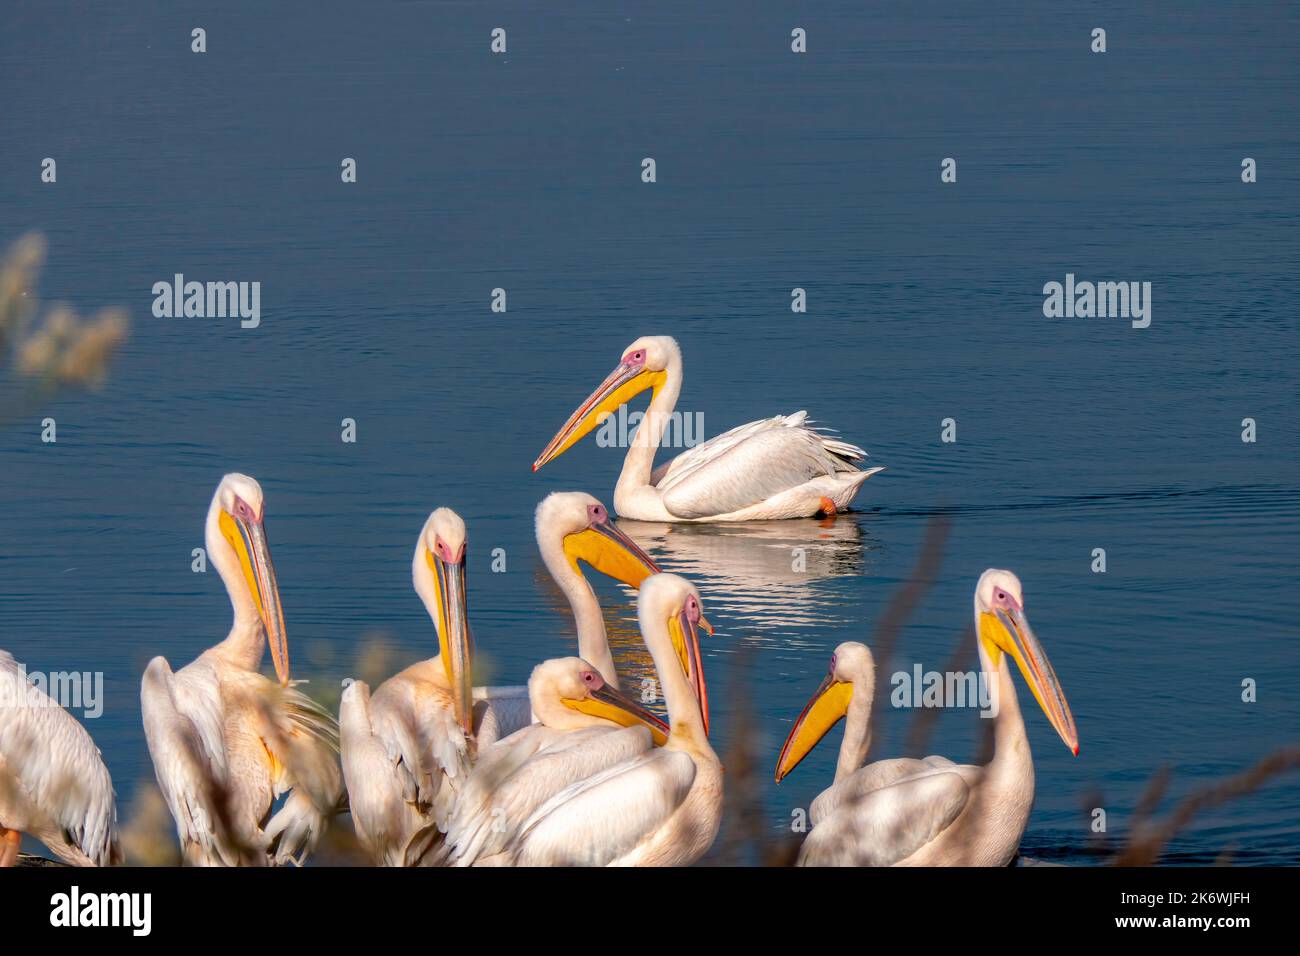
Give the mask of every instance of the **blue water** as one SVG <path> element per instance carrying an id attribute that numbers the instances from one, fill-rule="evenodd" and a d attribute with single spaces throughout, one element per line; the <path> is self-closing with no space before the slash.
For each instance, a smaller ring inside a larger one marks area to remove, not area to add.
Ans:
<path id="1" fill-rule="evenodd" d="M 210 495 L 223 472 L 241 469 L 262 481 L 296 673 L 331 694 L 376 633 L 393 645 L 395 666 L 434 653 L 434 632 L 409 583 L 409 553 L 432 507 L 455 506 L 470 526 L 473 629 L 500 679 L 522 683 L 536 660 L 572 651 L 572 631 L 534 553 L 531 511 L 549 490 L 586 489 L 610 503 L 622 453 L 587 441 L 533 476 L 528 466 L 558 426 L 638 334 L 674 334 L 686 354 L 682 410 L 703 413 L 707 433 L 804 407 L 888 466 L 834 524 L 640 530 L 666 566 L 693 575 L 719 632 L 705 647 L 718 750 L 726 755 L 742 700 L 757 712 L 762 780 L 837 642 L 870 638 L 889 597 L 914 566 L 930 512 L 946 510 L 955 522 L 937 581 L 904 631 L 889 670 L 943 669 L 968 624 L 974 580 L 986 566 L 1011 567 L 1025 581 L 1027 609 L 1075 710 L 1083 750 L 1073 758 L 1019 683 L 1037 768 L 1037 801 L 1023 850 L 1066 863 L 1095 861 L 1091 808 L 1106 808 L 1111 845 L 1121 840 L 1151 773 L 1169 767 L 1173 801 L 1300 738 L 1298 340 L 1293 302 L 1297 255 L 1297 7 L 1183 3 L 1164 13 L 1117 4 L 1025 5 L 706 4 L 314 4 L 311 12 L 153 4 L 88 11 L 58 2 L 5 9 L 0 37 L 0 242 L 39 229 L 50 242 L 40 293 L 86 311 L 117 304 L 132 311 L 131 335 L 102 393 L 62 397 L 0 427 L 0 644 L 34 669 L 104 671 L 106 713 L 89 724 L 125 803 L 152 776 L 139 722 L 138 674 L 155 653 L 180 666 L 225 634 L 229 610 L 218 578 L 189 570 Z M 1300 800 L 1293 775 L 1203 814 L 1172 843 L 1166 862 L 1300 863 Z M 153 318 L 151 284 L 180 272 L 193 279 L 261 281 L 263 322 Z M 1153 323 L 1043 318 L 1041 288 L 1070 272 L 1082 279 L 1152 282 Z M 838 733 L 763 797 L 772 834 L 830 781 Z M 957 760 L 976 756 L 982 721 L 970 710 L 944 713 L 929 747 Z M 617 586 L 599 587 L 623 660 L 636 664 L 632 605 Z M 912 713 L 885 708 L 877 725 L 878 756 L 902 754 Z M 790 574 L 789 548 L 808 545 L 809 573 Z M 488 53 L 492 27 L 507 27 L 509 54 Z M 807 28 L 809 53 L 789 53 L 791 27 Z M 58 444 L 40 443 L 39 418 L 58 420 Z M 1088 52 L 1092 27 L 1107 28 L 1109 53 Z M 341 158 L 358 159 L 358 183 L 339 183 Z M 208 53 L 189 52 L 191 27 L 207 28 Z M 44 156 L 58 159 L 58 184 L 39 183 Z M 939 162 L 957 158 L 958 183 L 939 183 Z M 794 286 L 808 290 L 808 314 L 789 311 Z M 1259 182 L 1240 182 L 1242 157 L 1258 160 Z M 496 286 L 508 289 L 508 313 L 488 310 Z M 657 159 L 657 183 L 639 181 L 644 156 Z M 957 420 L 957 443 L 940 442 L 940 420 Z M 358 442 L 340 442 L 342 418 L 357 420 Z M 1242 418 L 1258 421 L 1258 442 L 1241 442 Z M 489 572 L 494 547 L 506 549 L 507 573 Z M 1258 682 L 1258 702 L 1241 702 L 1243 678 Z M 1107 550 L 1106 574 L 1089 570 L 1097 547 Z"/>

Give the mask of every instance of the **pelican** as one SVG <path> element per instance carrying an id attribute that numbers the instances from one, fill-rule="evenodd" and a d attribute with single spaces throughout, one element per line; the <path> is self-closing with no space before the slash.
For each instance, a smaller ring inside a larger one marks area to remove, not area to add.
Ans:
<path id="1" fill-rule="evenodd" d="M 332 717 L 291 684 L 283 613 L 266 535 L 263 490 L 251 477 L 231 473 L 222 479 L 213 497 L 205 526 L 206 554 L 225 584 L 234 610 L 234 623 L 227 637 L 175 673 L 161 655 L 150 661 L 142 677 L 141 702 L 145 734 L 159 785 L 176 823 L 184 859 L 194 865 L 255 865 L 301 863 L 311 851 L 344 797 L 337 759 L 337 727 Z M 278 684 L 258 672 L 268 639 Z M 278 811 L 275 803 L 288 792 Z"/>
<path id="2" fill-rule="evenodd" d="M 438 508 L 425 521 L 412 558 L 412 584 L 435 624 L 439 653 L 433 658 L 417 662 L 382 683 L 372 696 L 365 682 L 351 682 L 344 692 L 340 706 L 341 756 L 353 821 L 360 842 L 376 860 L 391 866 L 418 865 L 446 823 L 456 792 L 470 771 L 476 726 L 472 676 L 473 641 L 468 626 L 465 581 L 466 530 L 462 518 L 448 508 Z M 527 724 L 526 708 L 522 720 L 516 712 L 508 720 L 521 726 Z M 480 727 L 486 714 L 479 708 Z"/>
<path id="3" fill-rule="evenodd" d="M 442 863 L 459 867 L 483 861 L 504 862 L 500 855 L 523 822 L 535 809 L 576 779 L 580 779 L 649 750 L 653 744 L 665 744 L 670 728 L 659 718 L 612 687 L 594 666 L 579 658 L 560 658 L 542 662 L 534 670 L 528 684 L 529 698 L 536 722 L 484 749 L 456 803 L 448 829 Z"/>
<path id="4" fill-rule="evenodd" d="M 845 731 L 833 785 L 814 801 L 809 815 L 814 826 L 799 852 L 800 865 L 898 866 L 1006 866 L 1016 855 L 1034 800 L 1034 772 L 1028 738 L 1010 673 L 1009 660 L 1014 660 L 1052 726 L 1076 756 L 1079 748 L 1075 722 L 1054 671 L 1025 616 L 1022 585 L 1011 571 L 988 569 L 979 579 L 974 599 L 977 640 L 983 675 L 995 710 L 994 757 L 984 766 L 959 765 L 939 756 L 885 760 L 862 766 L 871 741 L 869 723 L 876 677 L 871 653 L 862 643 L 842 643 L 831 658 L 830 672 L 793 726 L 777 761 L 776 782 L 791 772 L 833 725 L 845 717 Z"/>
<path id="5" fill-rule="evenodd" d="M 563 759 L 543 750 L 523 762 L 513 773 L 525 775 L 528 786 L 495 785 L 502 774 L 483 764 L 474 773 L 488 777 L 487 790 L 467 813 L 483 826 L 483 814 L 473 808 L 502 806 L 501 800 L 530 790 L 543 791 L 543 801 L 524 799 L 522 811 L 502 813 L 498 837 L 475 857 L 461 856 L 461 865 L 606 865 L 667 866 L 693 863 L 710 847 L 717 833 L 722 809 L 722 767 L 706 736 L 707 692 L 700 661 L 698 629 L 709 630 L 697 589 L 683 578 L 661 572 L 644 580 L 638 599 L 638 621 L 658 672 L 668 712 L 669 732 L 662 747 L 651 747 L 650 731 L 636 726 L 625 731 L 597 732 L 589 741 L 575 738 Z M 472 839 L 454 828 L 447 839 L 463 853 Z"/>
<path id="6" fill-rule="evenodd" d="M 570 604 L 576 622 L 579 657 L 593 664 L 607 683 L 617 690 L 620 686 L 607 637 L 603 616 L 594 591 L 581 572 L 579 560 L 630 587 L 637 588 L 646 577 L 659 571 L 652 559 L 630 538 L 612 522 L 605 506 L 593 496 L 579 492 L 556 492 L 543 499 L 536 510 L 535 527 L 537 544 L 546 568 Z"/>
<path id="7" fill-rule="evenodd" d="M 847 507 L 862 485 L 879 467 L 861 470 L 854 464 L 867 458 L 865 450 L 829 436 L 809 425 L 806 412 L 756 421 L 730 430 L 686 451 L 658 469 L 653 468 L 654 455 L 670 421 L 682 384 L 682 355 L 676 340 L 665 335 L 638 338 L 626 349 L 618 365 L 572 415 L 534 462 L 533 471 L 559 456 L 639 393 L 652 388 L 650 405 L 630 447 L 615 489 L 614 506 L 621 517 L 645 521 L 731 521 L 809 517 L 820 512 L 832 514 Z"/>
<path id="8" fill-rule="evenodd" d="M 64 862 L 78 866 L 105 866 L 123 862 L 116 827 L 115 798 L 110 776 L 98 749 L 84 727 L 40 688 L 29 682 L 25 669 L 8 653 L 0 650 L 0 869 L 16 864 L 23 832 L 33 836 Z"/>

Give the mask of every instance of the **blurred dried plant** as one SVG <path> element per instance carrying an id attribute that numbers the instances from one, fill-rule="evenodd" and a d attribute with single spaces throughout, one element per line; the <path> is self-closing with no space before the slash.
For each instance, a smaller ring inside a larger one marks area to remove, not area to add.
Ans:
<path id="1" fill-rule="evenodd" d="M 871 639 L 867 643 L 879 664 L 877 668 L 877 685 L 870 720 L 875 724 L 883 701 L 888 699 L 889 664 L 904 626 L 938 576 L 952 523 L 951 517 L 944 512 L 932 516 L 926 525 L 920 553 L 911 574 L 894 592 Z M 874 742 L 869 746 L 868 761 L 873 759 L 875 746 Z"/>
<path id="2" fill-rule="evenodd" d="M 792 832 L 773 831 L 765 811 L 763 796 L 763 778 L 769 771 L 767 755 L 761 748 L 763 740 L 748 689 L 753 663 L 753 649 L 745 648 L 736 657 L 729 685 L 737 696 L 732 707 L 735 720 L 729 745 L 721 757 L 726 774 L 721 832 L 713 849 L 705 858 L 707 864 L 723 866 L 792 866 L 797 856 L 799 840 Z"/>
<path id="3" fill-rule="evenodd" d="M 126 820 L 120 829 L 120 837 L 127 864 L 134 866 L 180 866 L 181 857 L 173 820 L 161 792 L 154 782 L 150 781 L 139 787 L 126 814 Z"/>
<path id="4" fill-rule="evenodd" d="M 1135 811 L 1129 841 L 1111 862 L 1121 866 L 1153 866 L 1175 836 L 1190 824 L 1199 813 L 1251 793 L 1277 775 L 1300 769 L 1300 745 L 1276 751 L 1241 773 L 1216 781 L 1194 790 L 1180 802 L 1162 819 L 1153 819 L 1154 812 L 1167 790 L 1170 778 L 1166 767 L 1154 774 Z M 1225 847 L 1220 854 L 1220 861 L 1232 850 Z"/>
<path id="5" fill-rule="evenodd" d="M 19 390 L 19 408 L 0 409 L 0 419 L 22 413 L 24 404 L 67 389 L 98 388 L 104 381 L 113 355 L 127 336 L 128 314 L 122 309 L 102 309 L 90 318 L 80 319 L 72 308 L 61 304 L 52 305 L 42 320 L 39 316 L 40 308 L 34 292 L 45 257 L 45 239 L 33 232 L 14 242 L 0 262 L 0 368 L 12 362 Z"/>

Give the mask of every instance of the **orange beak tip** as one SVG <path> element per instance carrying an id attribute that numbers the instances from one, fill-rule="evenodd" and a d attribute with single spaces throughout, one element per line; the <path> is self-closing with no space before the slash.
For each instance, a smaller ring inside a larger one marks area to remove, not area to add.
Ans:
<path id="1" fill-rule="evenodd" d="M 1080 749 L 1077 744 L 1072 748 L 1073 752 L 1073 755 L 1077 757 L 1079 755 Z"/>

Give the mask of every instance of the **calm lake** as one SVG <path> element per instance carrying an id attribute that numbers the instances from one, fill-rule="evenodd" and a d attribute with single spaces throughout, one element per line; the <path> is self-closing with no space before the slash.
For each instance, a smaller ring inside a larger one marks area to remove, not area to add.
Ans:
<path id="1" fill-rule="evenodd" d="M 717 633 L 704 644 L 716 747 L 726 760 L 744 713 L 752 713 L 764 818 L 773 836 L 832 779 L 838 730 L 778 788 L 770 782 L 779 746 L 842 640 L 870 640 L 890 598 L 914 570 L 932 513 L 953 521 L 938 575 L 882 669 L 976 667 L 974 643 L 962 645 L 977 575 L 991 565 L 1019 573 L 1029 614 L 1078 719 L 1082 753 L 1072 757 L 1016 676 L 1037 769 L 1037 803 L 1021 848 L 1028 856 L 1074 864 L 1098 860 L 1093 809 L 1105 809 L 1109 844 L 1120 843 L 1153 772 L 1173 773 L 1162 808 L 1300 738 L 1300 455 L 1295 298 L 1300 150 L 1294 6 L 1249 11 L 1197 1 L 1163 14 L 1107 2 L 1053 16 L 1031 4 L 790 5 L 574 3 L 314 3 L 310 14 L 251 4 L 84 9 L 54 2 L 6 10 L 0 32 L 0 244 L 37 230 L 49 241 L 41 299 L 130 309 L 131 333 L 102 392 L 57 398 L 0 425 L 0 645 L 33 670 L 103 672 L 104 715 L 88 721 L 125 806 L 152 775 L 139 718 L 139 674 L 156 653 L 181 666 L 227 633 L 230 610 L 218 576 L 190 570 L 210 497 L 223 472 L 241 470 L 262 482 L 295 673 L 328 698 L 376 640 L 391 647 L 391 670 L 436 651 L 434 629 L 410 585 L 410 555 L 425 516 L 439 504 L 458 509 L 470 528 L 470 620 L 496 680 L 521 684 L 539 659 L 574 653 L 572 621 L 535 555 L 532 509 L 551 490 L 587 490 L 610 505 L 624 450 L 586 441 L 533 475 L 530 462 L 637 335 L 673 334 L 686 356 L 681 411 L 701 415 L 708 436 L 753 419 L 805 409 L 886 466 L 837 520 L 733 526 L 628 526 L 662 564 L 696 580 Z M 1168 848 L 1165 863 L 1300 864 L 1300 793 L 1293 774 L 1200 815 Z M 260 281 L 261 325 L 245 330 L 235 318 L 154 318 L 152 286 L 179 273 L 199 281 Z M 1126 318 L 1045 318 L 1043 286 L 1077 280 L 1151 283 L 1151 326 L 1135 330 Z M 978 755 L 983 723 L 974 709 L 946 710 L 925 748 L 962 761 Z M 620 662 L 644 670 L 630 594 L 597 584 Z M 906 755 L 915 710 L 880 708 L 875 756 Z M 41 443 L 41 418 L 57 420 L 57 444 Z M 508 53 L 488 50 L 496 26 L 508 30 Z M 790 52 L 792 28 L 807 30 L 807 54 Z M 57 183 L 40 182 L 42 158 L 57 159 Z M 190 52 L 193 27 L 207 29 L 207 53 Z M 1089 51 L 1096 26 L 1107 29 L 1108 52 Z M 357 159 L 357 183 L 340 182 L 343 159 Z M 1244 157 L 1258 162 L 1258 183 L 1241 182 Z M 489 309 L 494 288 L 507 290 L 508 312 Z M 792 289 L 806 290 L 807 313 L 791 312 Z M 957 160 L 957 182 L 939 181 L 946 157 Z M 656 183 L 641 182 L 643 158 L 656 160 Z M 504 548 L 506 572 L 492 573 L 492 549 Z"/>

